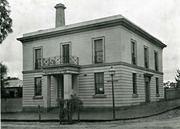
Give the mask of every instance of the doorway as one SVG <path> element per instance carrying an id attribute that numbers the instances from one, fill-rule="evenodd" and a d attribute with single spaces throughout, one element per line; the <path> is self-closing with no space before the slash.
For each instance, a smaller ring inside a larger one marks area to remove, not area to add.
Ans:
<path id="1" fill-rule="evenodd" d="M 151 77 L 154 75 L 150 74 L 146 74 L 148 73 L 144 74 L 145 90 L 145 102 L 148 103 L 151 101 L 151 97 L 149 96 L 151 96 L 150 91 L 150 85 Z"/>
<path id="2" fill-rule="evenodd" d="M 150 81 L 149 77 L 146 77 L 145 80 L 145 102 L 149 103 L 150 101 Z"/>
<path id="3" fill-rule="evenodd" d="M 59 99 L 63 99 L 64 97 L 64 89 L 63 85 L 64 85 L 63 75 L 61 74 L 57 74 L 59 75 L 55 75 L 55 76 L 57 80 L 57 98 Z"/>

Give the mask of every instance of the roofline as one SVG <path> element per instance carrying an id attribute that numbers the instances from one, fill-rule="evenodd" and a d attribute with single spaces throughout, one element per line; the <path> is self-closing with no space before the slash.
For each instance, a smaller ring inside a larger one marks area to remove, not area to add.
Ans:
<path id="1" fill-rule="evenodd" d="M 117 18 L 108 20 L 108 19 L 103 21 L 97 22 L 90 23 L 92 22 L 90 22 L 86 24 L 80 25 L 82 24 L 75 24 L 67 26 L 64 27 L 66 28 L 62 28 L 58 29 L 56 28 L 45 31 L 47 32 L 40 31 L 35 34 L 32 33 L 32 35 L 24 35 L 23 37 L 19 38 L 17 38 L 17 40 L 22 42 L 23 43 L 27 42 L 32 41 L 49 38 L 51 37 L 55 37 L 65 35 L 77 33 L 93 30 L 99 29 L 116 26 L 121 25 L 132 31 L 137 34 L 141 36 L 152 43 L 162 48 L 166 47 L 168 45 L 166 45 L 159 40 L 142 29 L 136 25 L 125 18 L 121 16 Z M 85 23 L 87 22 L 83 22 L 81 23 Z M 98 18 L 97 20 L 99 20 Z"/>

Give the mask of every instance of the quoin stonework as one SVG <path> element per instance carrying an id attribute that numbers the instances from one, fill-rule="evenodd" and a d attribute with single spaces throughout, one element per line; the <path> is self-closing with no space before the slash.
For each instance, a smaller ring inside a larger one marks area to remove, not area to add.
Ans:
<path id="1" fill-rule="evenodd" d="M 164 98 L 163 81 L 162 54 L 163 49 L 166 45 L 121 15 L 117 15 L 109 17 L 68 25 L 65 24 L 65 11 L 66 7 L 62 4 L 58 4 L 55 6 L 56 12 L 55 28 L 48 29 L 25 34 L 20 38 L 17 39 L 22 42 L 23 48 L 23 110 L 32 110 L 39 105 L 45 109 L 53 108 L 58 106 L 58 99 L 70 99 L 72 95 L 77 95 L 83 102 L 84 108 L 107 108 L 112 107 L 112 95 L 111 78 L 109 70 L 112 66 L 115 71 L 114 80 L 114 90 L 115 106 L 118 107 L 136 105 L 146 102 L 157 101 Z"/>

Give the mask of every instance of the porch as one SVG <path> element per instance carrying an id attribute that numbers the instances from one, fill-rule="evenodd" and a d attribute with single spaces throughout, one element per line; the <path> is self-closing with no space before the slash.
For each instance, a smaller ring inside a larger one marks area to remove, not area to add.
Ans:
<path id="1" fill-rule="evenodd" d="M 72 94 L 73 95 L 74 95 L 78 93 L 78 75 L 76 74 L 65 73 L 63 74 L 54 74 L 44 75 L 42 78 L 42 91 L 44 104 L 44 108 L 58 107 L 58 100 L 61 99 L 70 99 Z"/>
<path id="2" fill-rule="evenodd" d="M 72 56 L 54 56 L 56 57 L 52 57 L 44 58 L 42 59 L 40 64 L 43 71 L 42 84 L 42 91 L 44 104 L 44 108 L 58 107 L 58 100 L 61 99 L 68 99 L 72 97 L 70 96 L 78 93 L 78 83 L 79 65 L 79 61 L 78 57 Z"/>

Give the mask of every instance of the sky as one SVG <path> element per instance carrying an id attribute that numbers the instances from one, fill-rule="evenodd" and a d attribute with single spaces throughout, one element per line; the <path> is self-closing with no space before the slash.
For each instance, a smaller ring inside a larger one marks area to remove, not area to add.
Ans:
<path id="1" fill-rule="evenodd" d="M 175 81 L 176 70 L 180 67 L 180 16 L 180 0 L 102 0 L 65 0 L 8 0 L 11 8 L 11 17 L 13 20 L 13 33 L 8 35 L 5 41 L 0 46 L 0 61 L 7 65 L 8 69 L 8 76 L 17 77 L 22 78 L 22 44 L 15 38 L 21 37 L 23 33 L 26 33 L 55 27 L 55 10 L 54 6 L 58 3 L 63 3 L 67 7 L 65 12 L 66 14 L 66 24 L 71 24 L 81 22 L 114 15 L 120 14 L 122 15 L 146 31 L 160 40 L 168 46 L 163 50 L 163 62 L 164 82 L 169 81 Z"/>

